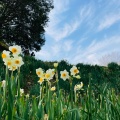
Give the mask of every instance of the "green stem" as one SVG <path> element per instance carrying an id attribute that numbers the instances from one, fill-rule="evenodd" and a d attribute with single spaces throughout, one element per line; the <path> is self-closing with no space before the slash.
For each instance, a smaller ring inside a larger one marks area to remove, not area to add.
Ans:
<path id="1" fill-rule="evenodd" d="M 72 79 L 70 77 L 70 87 L 71 99 L 71 105 L 73 109 L 73 97 L 72 84 Z"/>
<path id="2" fill-rule="evenodd" d="M 6 96 L 7 94 L 7 88 L 8 90 L 8 118 L 9 120 L 13 120 L 13 114 L 12 116 L 13 106 L 13 98 L 11 84 L 11 80 L 8 75 L 8 67 L 6 67 L 6 79 L 5 77 L 6 81 Z"/>
<path id="3" fill-rule="evenodd" d="M 75 89 L 74 93 L 75 97 L 75 104 L 77 102 L 76 91 Z"/>
<path id="4" fill-rule="evenodd" d="M 89 82 L 88 91 L 88 95 L 89 107 L 88 111 L 89 113 L 89 117 L 88 115 L 89 119 L 89 120 L 93 119 L 92 118 L 91 105 L 91 101 L 92 103 L 91 98 L 91 74 L 89 74 Z"/>
<path id="5" fill-rule="evenodd" d="M 42 86 L 44 85 L 40 85 L 40 101 L 42 98 L 42 89 L 43 87 Z"/>
<path id="6" fill-rule="evenodd" d="M 59 97 L 59 85 L 58 74 L 57 67 L 56 70 L 56 74 L 55 74 L 57 86 L 57 94 Z"/>
<path id="7" fill-rule="evenodd" d="M 18 84 L 17 89 L 17 93 L 18 97 L 17 95 L 18 99 L 17 97 L 18 101 L 18 105 L 17 108 L 18 106 L 17 111 L 19 117 L 20 113 L 20 78 L 19 80 L 20 72 L 20 68 L 18 68 L 18 82 L 17 80 Z"/>

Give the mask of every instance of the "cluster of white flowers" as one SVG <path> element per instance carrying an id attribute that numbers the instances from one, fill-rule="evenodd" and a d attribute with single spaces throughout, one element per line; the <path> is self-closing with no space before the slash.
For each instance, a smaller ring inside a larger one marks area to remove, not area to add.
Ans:
<path id="1" fill-rule="evenodd" d="M 62 71 L 60 72 L 61 76 L 61 77 L 65 82 L 66 79 L 70 79 L 70 76 L 70 75 L 76 78 L 79 79 L 81 78 L 79 74 L 78 76 L 79 72 L 79 71 L 76 66 L 73 66 L 70 70 L 70 74 L 69 76 L 69 72 L 67 72 L 67 70 Z M 83 86 L 83 85 L 82 81 L 81 84 L 78 84 L 74 86 L 74 91 L 80 90 Z"/>
<path id="2" fill-rule="evenodd" d="M 53 79 L 53 77 L 55 73 L 55 69 L 49 69 L 45 72 L 44 71 L 42 68 L 38 68 L 37 70 L 36 68 L 36 74 L 38 75 L 39 79 L 38 83 L 39 82 L 41 84 L 42 84 L 44 80 L 50 81 L 49 80 Z M 72 76 L 78 79 L 80 79 L 81 78 L 79 74 L 78 76 L 79 72 L 79 71 L 77 67 L 75 66 L 73 66 L 70 70 L 71 77 Z M 69 72 L 65 69 L 64 71 L 60 71 L 61 77 L 64 81 L 68 79 L 70 79 L 70 77 Z M 75 85 L 75 89 L 74 87 L 75 91 L 81 89 L 83 87 L 83 83 L 81 81 L 81 84 Z M 54 67 L 56 68 L 58 65 L 58 63 L 54 63 Z M 53 87 L 52 86 L 51 91 L 53 91 L 57 88 Z"/>
<path id="3" fill-rule="evenodd" d="M 45 79 L 46 80 L 48 81 L 52 79 L 55 73 L 55 69 L 48 69 L 45 73 L 44 70 L 42 68 L 38 68 L 37 70 L 36 68 L 36 74 L 38 75 L 39 79 L 38 83 L 39 82 L 41 85 Z"/>
<path id="4" fill-rule="evenodd" d="M 8 68 L 8 69 L 13 71 L 16 70 L 18 67 L 22 67 L 20 66 L 24 64 L 24 63 L 21 56 L 20 57 L 21 51 L 21 47 L 17 45 L 13 46 L 11 46 L 9 47 L 9 51 L 4 50 L 2 53 L 2 56 L 4 63 Z"/>
<path id="5" fill-rule="evenodd" d="M 78 78 L 76 79 L 80 79 L 80 76 L 76 74 L 80 73 L 79 72 L 79 71 L 76 66 L 73 66 L 70 70 L 72 76 Z M 61 78 L 65 81 L 67 78 L 68 80 L 70 76 L 68 72 L 66 71 L 68 70 L 65 70 L 60 72 L 61 76 Z M 77 75 L 77 76 L 76 77 L 76 75 Z"/>

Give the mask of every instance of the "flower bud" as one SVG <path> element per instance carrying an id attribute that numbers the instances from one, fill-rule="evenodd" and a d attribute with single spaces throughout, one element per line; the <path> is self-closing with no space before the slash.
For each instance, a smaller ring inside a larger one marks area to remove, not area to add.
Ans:
<path id="1" fill-rule="evenodd" d="M 54 63 L 54 67 L 57 68 L 58 67 L 58 63 Z"/>
<path id="2" fill-rule="evenodd" d="M 76 78 L 79 79 L 81 78 L 80 75 L 77 75 Z"/>

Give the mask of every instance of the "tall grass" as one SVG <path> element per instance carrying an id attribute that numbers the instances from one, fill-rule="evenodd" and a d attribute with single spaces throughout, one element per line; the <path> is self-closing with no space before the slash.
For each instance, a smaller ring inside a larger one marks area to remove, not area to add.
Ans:
<path id="1" fill-rule="evenodd" d="M 89 84 L 86 92 L 85 90 L 83 95 L 81 91 L 76 92 L 77 98 L 76 102 L 73 96 L 72 101 L 71 100 L 71 95 L 69 94 L 65 94 L 64 90 L 60 89 L 59 91 L 52 91 L 47 87 L 49 87 L 47 81 L 45 85 L 46 86 L 41 86 L 41 90 L 39 91 L 42 91 L 39 96 L 35 96 L 29 97 L 30 96 L 23 94 L 25 93 L 20 94 L 20 89 L 19 80 L 20 82 L 19 75 L 19 71 L 14 77 L 12 71 L 9 75 L 8 70 L 6 67 L 6 73 L 5 77 L 6 83 L 4 86 L 1 81 L 0 86 L 0 119 L 3 120 L 55 120 L 120 120 L 120 96 L 116 94 L 115 90 L 113 89 L 109 89 L 108 90 L 107 85 L 103 86 L 100 88 L 96 86 L 95 86 L 98 91 L 99 91 L 97 95 L 93 93 L 95 92 L 91 89 L 91 79 L 89 79 Z M 59 92 L 59 94 L 56 93 Z"/>

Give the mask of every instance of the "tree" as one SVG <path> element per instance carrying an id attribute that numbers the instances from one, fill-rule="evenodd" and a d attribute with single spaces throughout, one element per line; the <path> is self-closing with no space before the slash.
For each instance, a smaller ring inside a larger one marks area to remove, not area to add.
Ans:
<path id="1" fill-rule="evenodd" d="M 45 42 L 45 37 L 44 32 L 45 34 L 45 30 L 44 28 L 46 27 L 47 23 L 49 20 L 48 14 L 53 7 L 53 1 L 51 0 L 4 0 L 0 1 L 0 42 L 5 43 L 8 45 L 12 45 L 14 44 L 21 45 L 21 46 L 23 49 L 28 48 L 26 49 L 32 50 L 39 51 L 44 44 Z"/>
<path id="2" fill-rule="evenodd" d="M 108 64 L 109 63 L 114 62 L 118 64 L 120 64 L 120 53 L 116 51 L 114 52 L 112 52 L 101 57 L 99 60 L 100 65 L 107 66 Z"/>

